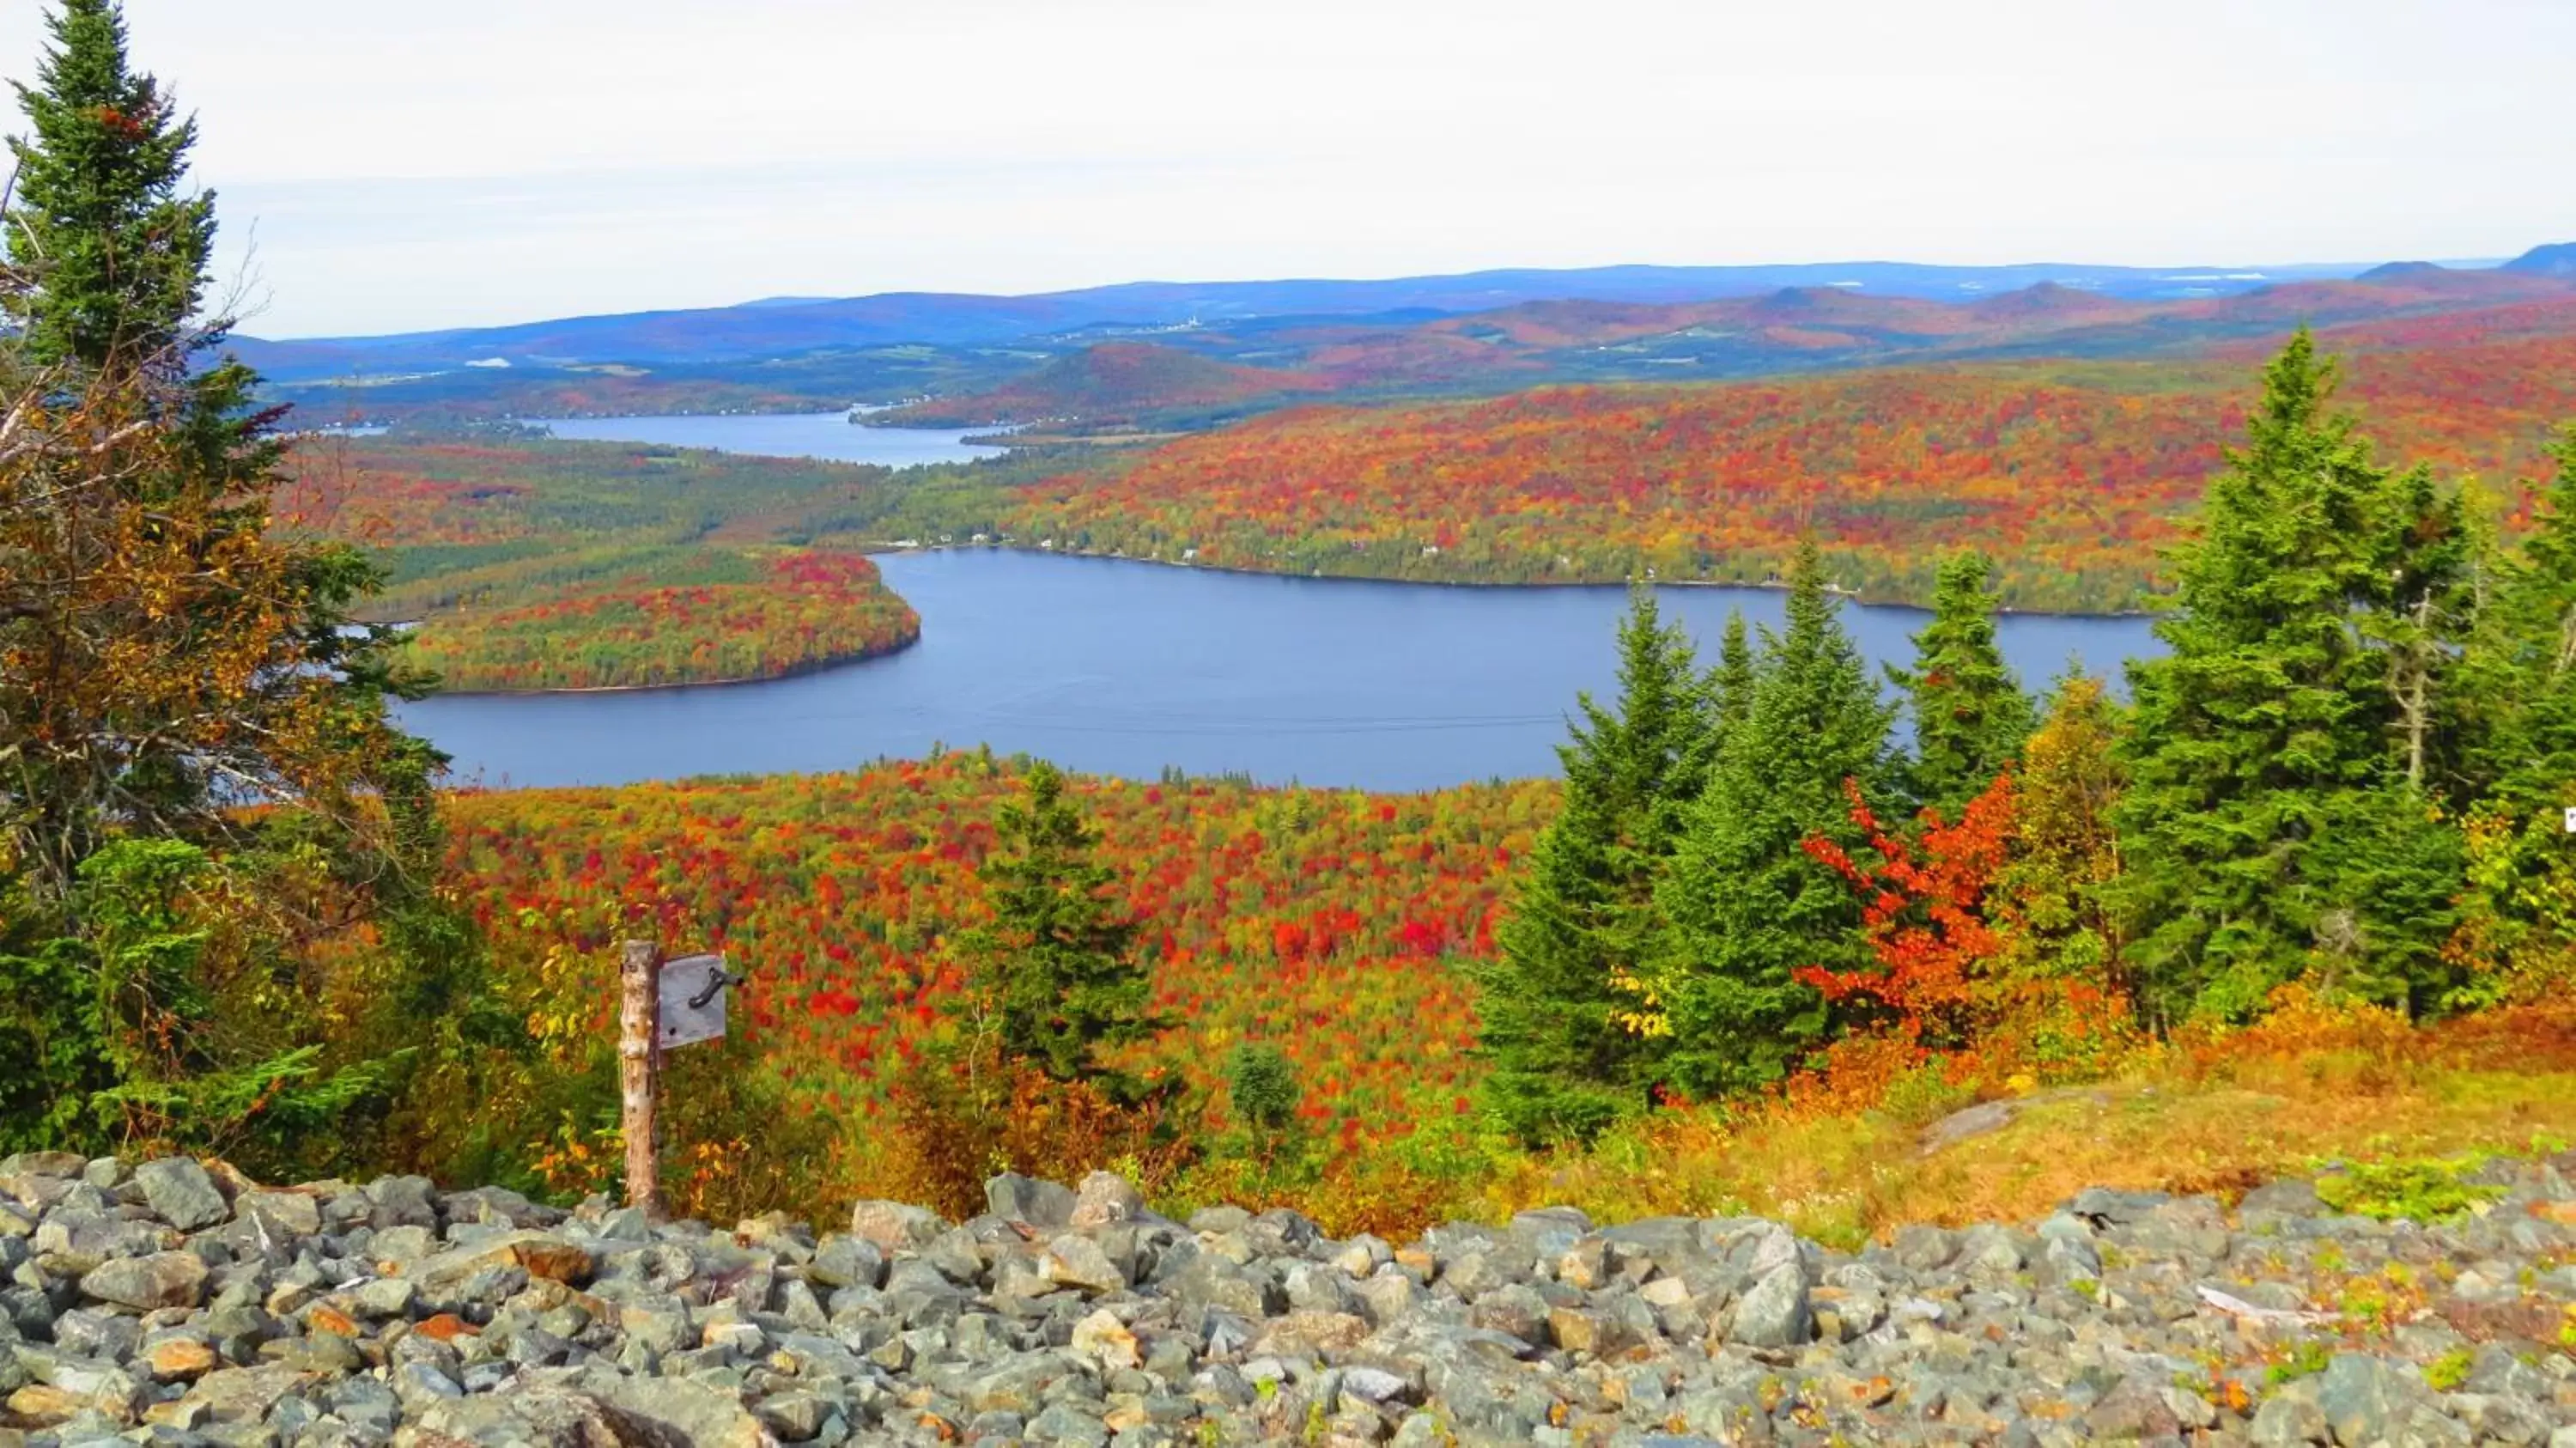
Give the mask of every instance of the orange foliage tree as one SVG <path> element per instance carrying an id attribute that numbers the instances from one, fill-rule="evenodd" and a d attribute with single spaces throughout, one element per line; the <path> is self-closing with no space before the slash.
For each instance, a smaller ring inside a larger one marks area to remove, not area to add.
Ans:
<path id="1" fill-rule="evenodd" d="M 1982 979 L 2003 950 L 2002 938 L 1987 917 L 1988 895 L 2006 862 L 2014 830 L 2015 803 L 2012 777 L 2005 773 L 1965 806 L 1957 823 L 1946 822 L 1937 810 L 1924 811 L 1920 842 L 1912 845 L 1884 825 L 1865 801 L 1856 782 L 1846 782 L 1851 820 L 1866 834 L 1866 861 L 1820 834 L 1802 843 L 1809 855 L 1841 876 L 1866 900 L 1863 930 L 1874 957 L 1874 968 L 1849 972 L 1809 966 L 1798 975 L 1852 1017 L 1889 1025 L 1906 1036 L 1944 1045 L 1969 1044 L 1981 1023 Z"/>

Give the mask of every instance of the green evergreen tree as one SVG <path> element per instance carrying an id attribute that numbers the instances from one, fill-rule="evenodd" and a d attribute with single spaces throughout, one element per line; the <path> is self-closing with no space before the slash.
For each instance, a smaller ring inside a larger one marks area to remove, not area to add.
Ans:
<path id="1" fill-rule="evenodd" d="M 1894 712 L 1878 697 L 1858 651 L 1840 625 L 1815 546 L 1802 544 L 1792 572 L 1785 630 L 1775 638 L 1766 631 L 1751 704 L 1740 725 L 1728 731 L 1705 789 L 1693 807 L 1660 896 L 1674 929 L 1657 983 L 1670 1035 L 1669 1075 L 1684 1090 L 1700 1097 L 1741 1092 L 1778 1079 L 1826 1031 L 1826 1010 L 1820 994 L 1795 978 L 1800 968 L 1861 969 L 1869 957 L 1859 935 L 1860 907 L 1847 883 L 1805 852 L 1803 842 L 1814 835 L 1857 846 L 1845 781 L 1883 799 L 1891 780 L 1887 738 Z"/>
<path id="2" fill-rule="evenodd" d="M 1247 1153 L 1266 1184 L 1283 1175 L 1296 1175 L 1306 1154 L 1299 1110 L 1303 1094 L 1295 1066 L 1278 1047 L 1265 1043 L 1236 1046 L 1225 1066 L 1230 1113 L 1243 1138 Z"/>
<path id="3" fill-rule="evenodd" d="M 1889 669 L 1890 678 L 1910 695 L 1915 737 L 1907 781 L 1916 804 L 1936 809 L 1954 823 L 1965 805 L 2010 766 L 2035 725 L 2034 705 L 2001 655 L 1996 639 L 1992 562 L 1980 553 L 1964 552 L 1942 561 L 1936 577 L 1933 621 L 1914 639 L 1917 660 L 1912 670 Z"/>
<path id="4" fill-rule="evenodd" d="M 2266 369 L 2263 399 L 2249 418 L 2247 442 L 2208 490 L 2201 536 L 2177 554 L 2178 608 L 2156 625 L 2171 654 L 2129 666 L 2135 701 L 2129 745 L 2133 778 L 2118 815 L 2130 843 L 2126 901 L 2142 933 L 2132 955 L 2152 1018 L 2169 1021 L 2191 1014 L 2239 1016 L 2257 1009 L 2272 989 L 2328 957 L 2348 962 L 2341 979 L 2384 983 L 2418 976 L 2434 961 L 2448 916 L 2415 908 L 2440 889 L 2414 872 L 2443 873 L 2438 842 L 2396 843 L 2391 832 L 2433 828 L 2428 801 L 2405 780 L 2392 694 L 2391 640 L 2399 577 L 2438 570 L 2403 538 L 2412 483 L 2375 464 L 2349 418 L 2328 411 L 2335 373 L 2303 329 Z M 2407 861 L 2405 889 L 2376 874 L 2376 864 Z"/>
<path id="5" fill-rule="evenodd" d="M 2358 614 L 2365 642 L 2381 652 L 2380 668 L 2388 696 L 2390 741 L 2407 784 L 2420 793 L 2446 793 L 2463 779 L 2475 715 L 2460 687 L 2463 646 L 2477 627 L 2481 541 L 2470 524 L 2465 497 L 2457 490 L 2438 488 L 2429 469 L 2420 466 L 2392 480 L 2377 536 L 2384 593 Z"/>
<path id="6" fill-rule="evenodd" d="M 1741 726 L 1750 713 L 1758 681 L 1758 667 L 1742 611 L 1731 611 L 1721 642 L 1718 663 L 1709 678 L 1710 709 L 1713 725 L 1707 736 L 1712 757 L 1728 732 Z"/>
<path id="7" fill-rule="evenodd" d="M 1645 1009 L 1637 985 L 1665 933 L 1656 889 L 1669 864 L 1678 809 L 1697 793 L 1710 725 L 1707 689 L 1696 676 L 1691 646 L 1681 630 L 1662 623 L 1652 590 L 1638 586 L 1618 633 L 1620 695 L 1614 712 L 1583 694 L 1569 742 L 1558 749 L 1565 776 L 1563 807 L 1539 840 L 1510 912 L 1498 933 L 1499 957 L 1479 973 L 1481 1048 L 1492 1065 L 1483 1088 L 1486 1106 L 1503 1127 L 1526 1143 L 1588 1137 L 1647 1103 L 1655 1046 L 1625 1023 Z"/>
<path id="8" fill-rule="evenodd" d="M 2565 428 L 2551 450 L 2558 468 L 2535 508 L 2533 530 L 2502 570 L 2474 653 L 2487 697 L 2481 712 L 2494 721 L 2493 730 L 2477 739 L 2479 775 L 2488 782 L 2488 801 L 2523 825 L 2564 834 L 2562 809 L 2576 803 L 2576 425 Z"/>
<path id="9" fill-rule="evenodd" d="M 1135 926 L 1107 896 L 1116 874 L 1092 858 L 1099 837 L 1066 794 L 1066 779 L 1053 765 L 1040 761 L 1029 769 L 1026 804 L 1004 804 L 997 813 L 995 846 L 980 869 L 994 918 L 961 938 L 962 953 L 972 966 L 967 1005 L 986 1024 L 1002 1057 L 1034 1065 L 1056 1081 L 1107 1077 L 1094 1055 L 1098 1048 L 1146 1040 L 1161 1024 L 1149 1014 L 1150 981 L 1134 952 Z"/>
<path id="10" fill-rule="evenodd" d="M 38 360 L 104 366 L 112 356 L 151 357 L 186 349 L 185 328 L 201 307 L 215 227 L 212 193 L 180 194 L 196 131 L 193 119 L 178 117 L 154 78 L 130 70 L 121 7 L 112 0 L 64 0 L 47 20 L 52 43 L 38 64 L 36 84 L 14 86 L 33 133 L 10 141 L 18 180 L 6 238 L 9 263 L 34 285 L 13 290 L 5 306 Z"/>
<path id="11" fill-rule="evenodd" d="M 2493 597 L 2467 655 L 2469 709 L 2477 724 L 2470 736 L 2470 779 L 2479 792 L 2468 808 L 2492 821 L 2493 836 L 2481 850 L 2474 904 L 2497 948 L 2527 960 L 2576 943 L 2566 902 L 2576 899 L 2576 835 L 2564 827 L 2565 810 L 2576 805 L 2576 427 L 2568 427 L 2553 446 L 2555 477 L 2540 493 L 2530 534 L 2497 568 Z"/>

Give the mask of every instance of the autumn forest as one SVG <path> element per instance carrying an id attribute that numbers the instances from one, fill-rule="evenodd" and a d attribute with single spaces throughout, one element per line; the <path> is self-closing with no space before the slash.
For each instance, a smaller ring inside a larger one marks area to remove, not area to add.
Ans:
<path id="1" fill-rule="evenodd" d="M 2331 1155 L 2459 1182 L 2480 1153 L 2537 1152 L 2576 1116 L 2576 251 L 2548 244 L 2503 264 L 2177 275 L 2154 268 L 1901 268 L 1785 283 L 1768 268 L 1626 268 L 1385 282 L 812 299 L 401 336 L 280 342 L 237 335 L 213 281 L 216 202 L 190 180 L 196 127 L 129 58 L 118 5 L 66 0 L 23 104 L 0 295 L 0 1152 L 189 1152 L 280 1181 L 410 1171 L 567 1205 L 651 1186 L 675 1213 L 720 1223 L 888 1197 L 973 1215 L 995 1168 L 1069 1180 L 1111 1168 L 1162 1209 L 1290 1205 L 1340 1232 L 1397 1232 L 1559 1201 L 1611 1218 L 1762 1211 L 1852 1249 L 1909 1221 L 2036 1215 L 2101 1182 L 2224 1194 Z M 521 710 L 736 697 L 769 681 L 899 654 L 856 680 L 936 656 L 943 619 L 890 588 L 888 554 L 977 547 L 1392 583 L 1627 586 L 1626 615 L 1594 643 L 1616 686 L 1569 698 L 1553 772 L 1396 795 L 1189 775 L 1099 778 L 976 744 L 786 776 L 745 736 L 736 773 L 584 790 L 468 787 L 401 710 L 432 697 L 745 685 L 716 693 L 458 702 Z M 898 467 L 552 436 L 530 418 L 860 409 L 862 422 L 994 429 L 991 458 Z M 626 946 L 722 954 L 739 973 L 724 1038 L 671 1053 L 661 1181 L 626 1163 L 616 980 Z M 2152 615 L 2156 650 L 2114 670 L 2026 678 L 1996 643 L 2000 614 Z M 1762 585 L 1780 613 L 1697 640 L 1658 612 L 1656 583 Z M 1934 1122 L 1997 1102 L 2030 1115 L 1969 1165 L 1915 1150 Z M 1864 661 L 1853 602 L 1915 605 L 1900 661 Z M 2080 1096 L 2120 1124 L 2050 1112 Z"/>

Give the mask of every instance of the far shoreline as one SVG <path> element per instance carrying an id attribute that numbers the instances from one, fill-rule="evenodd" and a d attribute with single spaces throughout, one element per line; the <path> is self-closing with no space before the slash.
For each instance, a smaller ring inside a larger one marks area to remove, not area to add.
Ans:
<path id="1" fill-rule="evenodd" d="M 1435 579 L 1273 570 L 1059 547 L 1047 548 L 1007 541 L 926 543 L 904 548 L 889 540 L 858 545 L 858 551 L 869 557 L 894 557 L 943 552 L 997 552 L 1140 564 L 1243 577 L 1288 579 L 1303 582 L 1368 584 L 1484 591 L 1519 589 L 1626 589 L 1630 580 L 1572 579 L 1557 581 L 1483 581 L 1467 579 Z M 2021 618 L 2087 620 L 2149 619 L 2161 616 L 2161 609 L 2131 609 L 2093 612 L 2002 607 L 1996 613 Z M 1786 580 L 1753 582 L 1698 578 L 1658 579 L 1646 580 L 1658 587 L 1723 589 L 1736 588 L 1786 592 Z M 1861 607 L 1900 609 L 1929 615 L 1931 606 L 1898 599 L 1875 598 L 1829 584 L 1826 592 Z"/>
<path id="2" fill-rule="evenodd" d="M 913 636 L 895 647 L 802 662 L 776 673 L 663 683 L 556 687 L 527 689 L 441 688 L 433 691 L 423 699 L 505 699 L 680 691 L 694 689 L 725 689 L 778 682 L 895 656 L 918 645 L 922 636 L 918 629 Z"/>

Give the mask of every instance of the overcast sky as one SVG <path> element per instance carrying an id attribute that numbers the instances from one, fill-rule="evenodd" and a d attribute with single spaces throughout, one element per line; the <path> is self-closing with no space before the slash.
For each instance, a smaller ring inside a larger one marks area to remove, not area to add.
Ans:
<path id="1" fill-rule="evenodd" d="M 1573 0 L 1543 5 L 1499 0 L 516 0 L 127 0 L 136 51 L 201 117 L 200 177 L 220 191 L 231 266 L 248 265 L 261 335 L 375 332 L 810 294 L 929 289 L 1023 292 L 1125 280 L 1394 275 L 1499 266 L 1860 260 L 2229 264 L 2496 256 L 2575 235 L 2575 0 Z M 39 43 L 36 0 L 0 0 L 0 72 L 27 77 Z"/>

